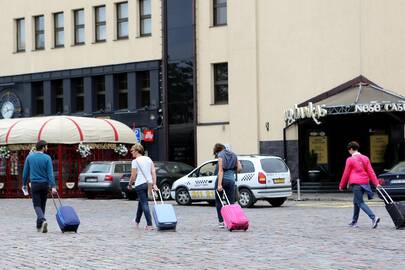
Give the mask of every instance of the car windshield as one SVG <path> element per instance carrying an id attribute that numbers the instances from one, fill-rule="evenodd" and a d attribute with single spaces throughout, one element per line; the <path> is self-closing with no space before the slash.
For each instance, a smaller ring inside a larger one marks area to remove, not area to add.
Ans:
<path id="1" fill-rule="evenodd" d="M 85 172 L 88 173 L 106 173 L 110 171 L 111 164 L 105 164 L 97 163 L 93 163 L 92 165 L 91 163 Z"/>
<path id="2" fill-rule="evenodd" d="M 389 172 L 392 173 L 405 173 L 405 162 L 401 162 L 399 163 L 392 168 Z"/>
<path id="3" fill-rule="evenodd" d="M 287 172 L 288 170 L 287 166 L 285 164 L 282 160 L 275 158 L 265 158 L 260 160 L 261 164 L 261 165 L 264 171 L 268 173 L 276 173 Z"/>

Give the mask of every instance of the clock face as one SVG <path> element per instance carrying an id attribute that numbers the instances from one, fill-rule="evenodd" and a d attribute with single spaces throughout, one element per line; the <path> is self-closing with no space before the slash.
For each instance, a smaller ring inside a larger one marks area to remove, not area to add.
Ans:
<path id="1" fill-rule="evenodd" d="M 14 104 L 9 101 L 7 101 L 3 103 L 1 107 L 1 113 L 3 117 L 3 118 L 7 119 L 12 118 L 15 109 Z"/>
<path id="2" fill-rule="evenodd" d="M 0 112 L 3 118 L 6 119 L 12 118 L 14 116 L 18 116 L 21 112 L 21 105 L 20 101 L 18 97 L 14 92 L 10 91 L 4 91 L 0 96 Z"/>

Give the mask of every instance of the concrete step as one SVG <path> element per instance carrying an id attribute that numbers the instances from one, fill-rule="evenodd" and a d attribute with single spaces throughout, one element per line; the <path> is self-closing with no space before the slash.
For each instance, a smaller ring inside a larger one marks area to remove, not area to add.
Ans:
<path id="1" fill-rule="evenodd" d="M 332 193 L 339 192 L 338 187 L 338 183 L 336 182 L 325 181 L 317 182 L 307 182 L 303 181 L 302 183 L 301 181 L 301 192 L 306 193 Z M 298 186 L 294 185 L 293 189 L 296 190 Z"/>

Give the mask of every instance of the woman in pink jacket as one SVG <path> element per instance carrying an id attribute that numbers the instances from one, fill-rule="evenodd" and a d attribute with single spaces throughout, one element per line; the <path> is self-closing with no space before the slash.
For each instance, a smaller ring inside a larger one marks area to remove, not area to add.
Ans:
<path id="1" fill-rule="evenodd" d="M 359 146 L 357 142 L 352 141 L 348 144 L 347 149 L 352 156 L 347 158 L 344 172 L 339 185 L 339 190 L 341 191 L 346 187 L 348 180 L 351 186 L 354 196 L 353 200 L 354 208 L 352 222 L 348 225 L 356 228 L 360 210 L 361 209 L 369 216 L 372 221 L 372 228 L 377 228 L 380 218 L 376 216 L 364 201 L 363 196 L 366 191 L 371 199 L 373 194 L 369 183 L 369 179 L 375 187 L 380 187 L 378 180 L 367 156 L 363 155 L 358 152 Z"/>

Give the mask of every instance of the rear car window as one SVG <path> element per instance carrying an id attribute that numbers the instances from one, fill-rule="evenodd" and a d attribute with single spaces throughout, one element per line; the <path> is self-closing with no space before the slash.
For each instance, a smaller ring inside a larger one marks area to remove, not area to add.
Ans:
<path id="1" fill-rule="evenodd" d="M 405 162 L 401 162 L 399 163 L 393 167 L 390 171 L 390 173 L 404 173 L 405 171 Z"/>
<path id="2" fill-rule="evenodd" d="M 182 163 L 179 163 L 181 170 L 182 173 L 185 174 L 189 173 L 190 172 L 194 169 L 192 166 Z"/>
<path id="3" fill-rule="evenodd" d="M 90 164 L 87 170 L 86 169 L 86 173 L 108 173 L 110 170 L 111 164 L 103 164 L 97 163 L 95 164 Z"/>
<path id="4" fill-rule="evenodd" d="M 180 166 L 178 164 L 174 163 L 170 163 L 166 164 L 166 166 L 170 173 L 175 174 L 177 174 L 181 172 Z"/>
<path id="5" fill-rule="evenodd" d="M 124 173 L 124 164 L 116 164 L 114 170 L 115 173 Z"/>
<path id="6" fill-rule="evenodd" d="M 242 169 L 241 173 L 251 173 L 255 172 L 254 164 L 250 161 L 246 160 L 240 160 L 240 164 L 241 162 Z"/>
<path id="7" fill-rule="evenodd" d="M 282 160 L 274 158 L 265 158 L 260 160 L 262 168 L 266 173 L 276 173 L 287 172 L 288 170 L 288 169 L 286 165 Z"/>

